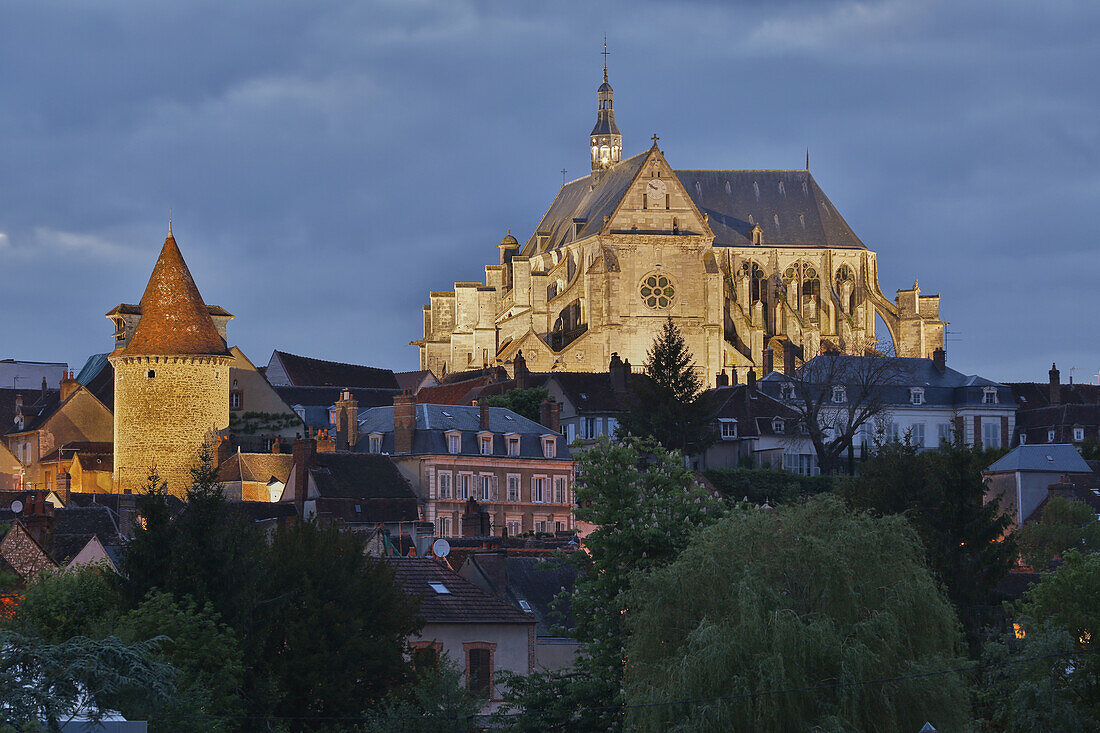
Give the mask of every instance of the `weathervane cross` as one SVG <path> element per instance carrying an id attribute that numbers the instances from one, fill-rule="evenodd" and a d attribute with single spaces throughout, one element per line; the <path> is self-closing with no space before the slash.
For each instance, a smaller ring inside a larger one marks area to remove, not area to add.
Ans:
<path id="1" fill-rule="evenodd" d="M 652 139 L 654 147 L 656 147 L 659 139 L 658 135 L 654 134 L 651 139 Z"/>
<path id="2" fill-rule="evenodd" d="M 607 67 L 607 57 L 609 53 L 607 49 L 607 45 L 606 32 L 604 35 L 604 47 L 601 53 L 604 57 L 604 70 L 606 73 Z"/>

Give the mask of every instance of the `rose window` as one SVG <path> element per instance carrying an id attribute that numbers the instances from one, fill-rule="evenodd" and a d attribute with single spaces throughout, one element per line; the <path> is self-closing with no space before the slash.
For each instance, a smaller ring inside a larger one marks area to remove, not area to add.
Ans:
<path id="1" fill-rule="evenodd" d="M 649 307 L 655 309 L 663 309 L 669 307 L 675 295 L 675 289 L 670 279 L 666 276 L 659 274 L 651 274 L 644 278 L 640 287 L 640 292 L 643 302 Z"/>

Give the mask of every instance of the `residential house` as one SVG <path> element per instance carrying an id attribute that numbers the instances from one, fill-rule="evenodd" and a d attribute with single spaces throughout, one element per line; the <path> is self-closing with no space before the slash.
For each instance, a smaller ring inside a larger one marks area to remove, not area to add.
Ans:
<path id="1" fill-rule="evenodd" d="M 812 465 L 808 459 L 813 449 L 800 427 L 799 414 L 788 406 L 758 390 L 754 377 L 750 371 L 750 384 L 726 386 L 724 375 L 718 379 L 719 387 L 707 391 L 706 397 L 712 409 L 711 417 L 714 440 L 700 455 L 692 457 L 692 466 L 697 470 L 713 468 L 762 467 L 787 470 L 798 473 L 809 473 Z"/>
<path id="2" fill-rule="evenodd" d="M 109 493 L 113 491 L 113 444 L 108 442 L 73 441 L 65 444 L 41 459 L 37 465 L 38 470 L 37 479 L 40 484 L 54 488 L 67 502 L 69 492 L 96 493 L 100 492 Z"/>
<path id="3" fill-rule="evenodd" d="M 880 406 L 874 418 L 865 422 L 851 452 L 858 458 L 864 446 L 891 439 L 906 440 L 920 448 L 935 448 L 959 434 L 965 444 L 996 448 L 1006 445 L 1014 429 L 1016 407 L 1011 388 L 980 376 L 963 374 L 946 366 L 944 350 L 938 348 L 934 359 L 864 356 L 820 355 L 805 363 L 802 381 L 774 371 L 758 382 L 760 392 L 792 406 L 802 402 L 804 393 L 823 396 L 824 406 L 821 413 L 825 420 L 849 410 L 857 411 L 873 401 Z M 816 458 L 808 452 L 804 459 L 814 466 L 810 472 L 816 472 Z"/>
<path id="4" fill-rule="evenodd" d="M 368 528 L 383 525 L 391 535 L 400 535 L 403 525 L 419 522 L 421 516 L 420 501 L 409 482 L 389 455 L 345 452 L 318 452 L 315 439 L 303 439 L 294 442 L 291 468 L 286 486 L 279 501 L 296 506 L 301 517 L 308 519 L 315 517 L 325 520 L 338 522 L 346 526 Z"/>
<path id="5" fill-rule="evenodd" d="M 647 377 L 633 374 L 629 361 L 623 362 L 615 352 L 610 360 L 608 372 L 553 372 L 544 381 L 551 400 L 559 404 L 561 430 L 570 446 L 578 443 L 580 448 L 590 446 L 601 438 L 614 436 L 621 418 L 630 408 L 631 391 L 635 381 Z"/>
<path id="6" fill-rule="evenodd" d="M 378 388 L 398 390 L 401 388 L 392 370 L 346 363 L 328 361 L 296 355 L 274 350 L 263 375 L 272 386 L 359 388 Z"/>
<path id="7" fill-rule="evenodd" d="M 44 381 L 47 388 L 58 389 L 61 380 L 68 371 L 68 365 L 64 363 L 25 361 L 8 358 L 0 361 L 0 387 L 17 389 L 21 388 L 35 388 Z"/>
<path id="8" fill-rule="evenodd" d="M 1080 446 L 1086 443 L 1100 443 L 1100 385 L 1086 384 L 1061 384 L 1059 370 L 1052 364 L 1048 383 L 1015 383 L 1011 384 L 1017 403 L 1016 428 L 1013 444 L 1070 443 Z"/>
<path id="9" fill-rule="evenodd" d="M 1026 444 L 1018 446 L 989 466 L 982 474 L 987 483 L 986 496 L 988 500 L 998 496 L 1002 510 L 1011 513 L 1016 527 L 1021 526 L 1048 497 L 1050 485 L 1062 483 L 1074 475 L 1088 475 L 1093 473 L 1092 467 L 1084 460 L 1072 444 Z"/>
<path id="10" fill-rule="evenodd" d="M 219 465 L 218 480 L 222 485 L 226 497 L 231 500 L 259 502 L 278 502 L 287 483 L 292 469 L 292 455 L 288 453 L 245 453 L 238 450 Z"/>
<path id="11" fill-rule="evenodd" d="M 73 442 L 110 443 L 113 439 L 113 416 L 110 410 L 68 372 L 62 382 L 59 390 L 45 390 L 35 402 L 27 405 L 19 394 L 15 395 L 13 427 L 4 437 L 9 450 L 21 462 L 23 471 L 22 486 L 50 491 L 55 488 L 55 475 L 38 463 L 63 446 Z"/>
<path id="12" fill-rule="evenodd" d="M 234 346 L 228 351 L 234 360 L 230 363 L 229 419 L 228 434 L 232 436 L 231 442 L 246 449 L 268 451 L 276 438 L 291 439 L 304 433 L 304 422 L 285 402 L 259 371 L 238 347 Z"/>
<path id="13" fill-rule="evenodd" d="M 369 388 L 355 387 L 347 388 L 320 386 L 277 386 L 273 388 L 284 402 L 297 414 L 304 424 L 304 436 L 317 436 L 321 433 L 334 435 L 336 431 L 336 403 L 343 399 L 345 394 L 356 402 L 360 409 L 392 405 L 394 396 L 400 393 L 400 389 L 385 387 Z"/>
<path id="14" fill-rule="evenodd" d="M 573 619 L 566 599 L 556 606 L 557 600 L 571 592 L 576 578 L 576 566 L 561 558 L 525 555 L 523 550 L 500 549 L 476 550 L 467 555 L 458 572 L 479 587 L 531 616 L 536 622 L 535 669 L 547 671 L 561 671 L 571 669 L 582 644 L 567 634 L 573 627 Z"/>
<path id="15" fill-rule="evenodd" d="M 394 570 L 397 582 L 407 595 L 419 599 L 419 615 L 424 621 L 423 630 L 409 642 L 414 652 L 439 657 L 445 654 L 462 669 L 465 685 L 472 693 L 486 701 L 484 711 L 489 712 L 499 706 L 503 691 L 496 678 L 498 672 L 507 671 L 526 676 L 535 670 L 536 621 L 533 615 L 520 610 L 490 594 L 433 558 L 394 558 L 387 559 Z"/>
<path id="16" fill-rule="evenodd" d="M 359 412 L 356 441 L 349 441 L 357 452 L 390 455 L 423 503 L 424 519 L 435 523 L 439 536 L 479 534 L 483 528 L 479 524 L 464 528 L 461 519 L 468 511 L 467 502 L 472 498 L 488 516 L 488 530 L 492 535 L 573 530 L 573 460 L 564 436 L 502 407 L 420 404 L 414 395 L 397 395 L 392 407 L 378 407 Z"/>

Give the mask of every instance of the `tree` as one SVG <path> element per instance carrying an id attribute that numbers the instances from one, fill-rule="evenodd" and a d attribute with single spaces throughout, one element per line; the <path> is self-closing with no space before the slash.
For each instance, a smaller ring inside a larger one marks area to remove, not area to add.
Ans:
<path id="1" fill-rule="evenodd" d="M 886 391 L 897 382 L 900 376 L 894 359 L 874 356 L 846 356 L 827 354 L 811 359 L 784 376 L 781 386 L 781 399 L 799 415 L 800 428 L 813 444 L 821 473 L 830 474 L 840 470 L 845 453 L 849 454 L 848 473 L 854 473 L 852 451 L 857 435 L 887 408 Z"/>
<path id="2" fill-rule="evenodd" d="M 1012 523 L 1011 516 L 1003 512 L 997 500 L 985 501 L 985 483 L 980 471 L 991 462 L 991 452 L 965 446 L 958 437 L 955 443 L 933 450 L 921 451 L 909 444 L 892 441 L 880 447 L 871 458 L 862 463 L 859 476 L 841 484 L 840 492 L 853 507 L 875 511 L 884 515 L 901 514 L 912 524 L 923 544 L 929 566 L 944 585 L 949 598 L 957 607 L 974 654 L 979 654 L 982 628 L 999 609 L 993 605 L 995 587 L 1017 560 L 1016 542 L 1008 531 Z"/>
<path id="3" fill-rule="evenodd" d="M 514 686 L 508 698 L 522 713 L 507 722 L 514 730 L 542 730 L 566 727 L 583 730 L 617 730 L 621 725 L 621 686 L 625 637 L 622 621 L 626 608 L 623 596 L 633 572 L 666 564 L 676 557 L 696 529 L 725 515 L 725 505 L 698 483 L 693 473 L 684 468 L 681 453 L 669 453 L 651 440 L 628 438 L 618 445 L 603 440 L 579 456 L 576 490 L 576 518 L 597 527 L 585 538 L 585 552 L 572 553 L 571 558 L 580 572 L 569 600 L 575 621 L 574 635 L 586 645 L 575 663 L 575 674 L 569 675 L 539 674 L 531 684 Z"/>
<path id="4" fill-rule="evenodd" d="M 49 731 L 60 731 L 63 724 L 79 715 L 97 722 L 112 709 L 112 701 L 121 695 L 142 693 L 152 708 L 166 703 L 174 693 L 175 671 L 168 665 L 154 661 L 159 639 L 127 644 L 113 637 L 97 641 L 80 635 L 56 644 L 12 631 L 0 631 L 0 723 L 20 726 L 29 721 L 42 720 Z"/>
<path id="5" fill-rule="evenodd" d="M 156 660 L 170 665 L 179 672 L 176 693 L 167 705 L 154 706 L 141 692 L 121 698 L 117 707 L 131 719 L 145 719 L 175 731 L 202 731 L 231 729 L 233 718 L 243 710 L 238 691 L 243 675 L 242 657 L 233 632 L 221 622 L 211 602 L 200 608 L 192 599 L 176 601 L 170 594 L 152 590 L 144 601 L 119 619 L 115 632 L 124 641 L 133 643 L 155 639 L 162 639 L 153 656 Z"/>
<path id="6" fill-rule="evenodd" d="M 734 502 L 746 500 L 754 504 L 762 504 L 766 502 L 771 504 L 797 502 L 816 494 L 831 491 L 834 483 L 834 477 L 828 475 L 806 476 L 790 472 L 766 468 L 741 468 L 723 469 L 705 469 L 703 473 L 721 494 L 729 500 Z"/>
<path id="7" fill-rule="evenodd" d="M 1094 511 L 1084 502 L 1072 501 L 1060 496 L 1051 496 L 1044 506 L 1040 515 L 1036 520 L 1026 522 L 1017 533 L 1018 541 L 1023 559 L 1036 570 L 1045 570 L 1053 559 L 1062 555 L 1066 550 L 1074 548 L 1091 552 L 1100 551 L 1100 524 Z"/>
<path id="8" fill-rule="evenodd" d="M 1048 730 L 1095 730 L 1100 728 L 1100 660 L 1096 659 L 1096 640 L 1100 631 L 1100 554 L 1067 550 L 1059 569 L 1048 573 L 1012 609 L 1014 626 L 1004 639 L 991 642 L 985 649 L 986 674 L 978 687 L 979 699 L 988 729 L 1015 731 Z"/>
<path id="9" fill-rule="evenodd" d="M 708 430 L 710 414 L 709 402 L 703 390 L 703 384 L 695 370 L 692 356 L 679 329 L 670 316 L 649 350 L 644 372 L 648 379 L 632 379 L 632 393 L 629 411 L 622 418 L 618 431 L 620 436 L 630 435 L 653 438 L 668 450 L 680 450 L 685 453 L 696 452 L 703 448 L 711 437 Z"/>
<path id="10" fill-rule="evenodd" d="M 112 570 L 102 564 L 92 564 L 56 572 L 39 573 L 27 586 L 8 626 L 23 633 L 35 636 L 47 643 L 56 644 L 77 636 L 102 638 L 111 634 L 121 601 L 117 577 Z"/>
<path id="11" fill-rule="evenodd" d="M 541 405 L 548 395 L 548 390 L 544 387 L 536 387 L 532 388 L 512 390 L 499 395 L 493 395 L 486 398 L 489 406 L 507 408 L 534 422 L 539 423 L 541 419 Z"/>
<path id="12" fill-rule="evenodd" d="M 298 718 L 323 718 L 361 715 L 390 691 L 405 684 L 411 668 L 405 658 L 408 637 L 420 629 L 416 603 L 403 593 L 387 563 L 365 555 L 363 536 L 306 521 L 279 529 L 274 536 L 260 611 L 264 618 L 261 646 L 256 651 L 254 673 L 268 677 L 268 685 L 279 693 L 271 708 L 275 714 Z"/>
<path id="13" fill-rule="evenodd" d="M 775 510 L 744 509 L 703 530 L 675 561 L 638 577 L 627 597 L 629 636 L 626 648 L 627 724 L 640 731 L 749 730 L 859 730 L 914 731 L 929 719 L 941 730 L 961 730 L 969 719 L 968 687 L 959 673 L 920 675 L 959 667 L 962 637 L 952 608 L 924 564 L 919 540 L 903 519 L 849 512 L 837 497 L 823 496 Z M 900 678 L 868 685 L 880 678 Z"/>
<path id="14" fill-rule="evenodd" d="M 428 667 L 417 670 L 417 674 L 407 687 L 389 693 L 377 708 L 367 715 L 367 731 L 400 731 L 404 733 L 463 733 L 476 729 L 474 724 L 482 702 L 470 694 L 463 683 L 462 672 L 454 662 L 444 656 Z"/>

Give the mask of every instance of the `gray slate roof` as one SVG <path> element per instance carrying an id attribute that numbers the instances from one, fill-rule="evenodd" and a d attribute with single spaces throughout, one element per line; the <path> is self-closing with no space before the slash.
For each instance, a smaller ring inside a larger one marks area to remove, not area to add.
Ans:
<path id="1" fill-rule="evenodd" d="M 822 355 L 811 359 L 804 367 L 809 370 L 811 383 L 859 384 L 865 367 L 864 359 L 887 360 L 882 375 L 887 384 L 882 393 L 886 403 L 892 405 L 910 405 L 910 387 L 923 387 L 925 405 L 957 407 L 982 404 L 985 387 L 996 387 L 998 396 L 998 405 L 1012 408 L 1015 404 L 1011 388 L 978 375 L 966 375 L 949 367 L 941 374 L 931 359 L 892 357 L 875 357 Z M 772 372 L 758 382 L 760 390 L 774 398 L 781 399 L 780 385 L 787 381 L 787 377 L 779 372 Z M 814 374 L 820 375 L 820 382 L 815 381 Z"/>
<path id="2" fill-rule="evenodd" d="M 480 406 L 444 405 L 417 403 L 416 408 L 416 430 L 413 441 L 413 454 L 439 455 L 449 453 L 445 433 L 452 430 L 461 430 L 461 455 L 480 455 L 480 447 L 477 435 L 480 431 Z M 541 436 L 552 434 L 556 435 L 556 458 L 572 460 L 565 437 L 506 408 L 489 407 L 489 431 L 494 433 L 494 456 L 507 457 L 505 434 L 520 433 L 520 458 L 543 458 Z M 394 453 L 394 431 L 393 406 L 360 410 L 360 440 L 355 449 L 356 453 L 369 451 L 369 433 L 383 433 L 382 452 Z"/>
<path id="3" fill-rule="evenodd" d="M 701 213 L 709 215 L 709 225 L 715 236 L 714 246 L 752 246 L 751 231 L 757 224 L 763 230 L 763 246 L 866 248 L 807 170 L 676 170 L 675 174 Z M 572 226 L 575 221 L 583 221 L 577 239 L 597 234 L 603 226 L 603 216 L 612 214 L 647 157 L 647 151 L 627 159 L 597 175 L 595 182 L 591 174 L 564 184 L 523 249 L 523 255 L 536 255 L 536 235 L 549 234 L 545 249 L 556 249 L 572 241 Z"/>
<path id="4" fill-rule="evenodd" d="M 1092 470 L 1072 444 L 1051 444 L 1029 445 L 1025 444 L 1017 447 L 990 465 L 986 470 L 990 472 L 1011 472 L 1018 471 L 1072 473 L 1088 473 Z"/>

